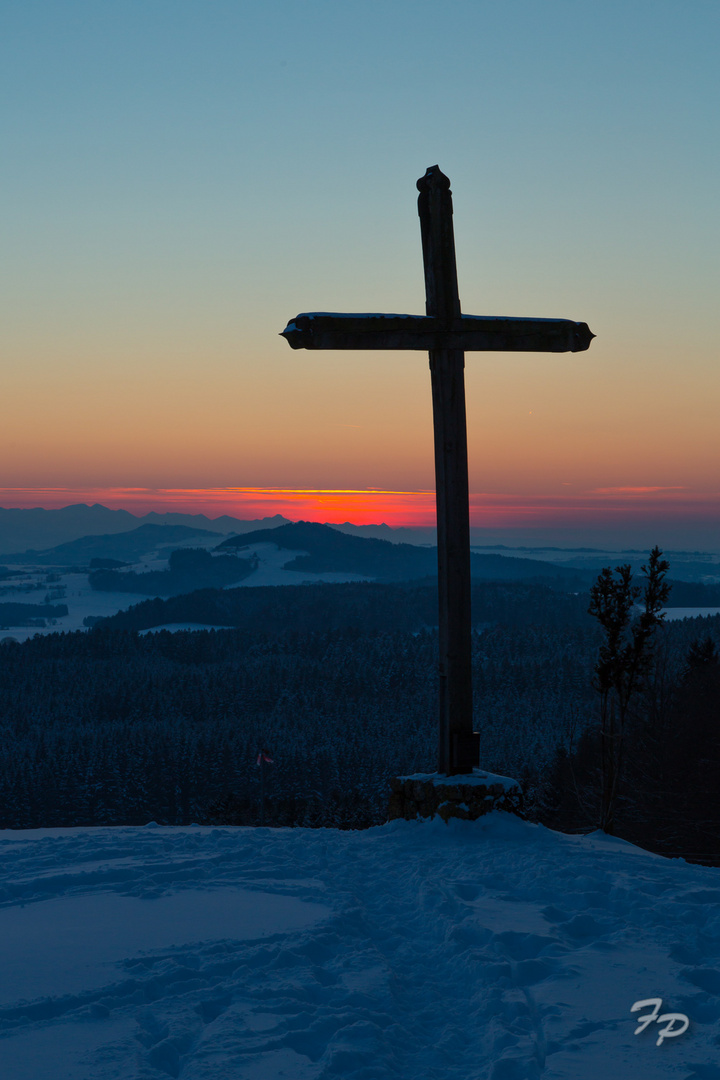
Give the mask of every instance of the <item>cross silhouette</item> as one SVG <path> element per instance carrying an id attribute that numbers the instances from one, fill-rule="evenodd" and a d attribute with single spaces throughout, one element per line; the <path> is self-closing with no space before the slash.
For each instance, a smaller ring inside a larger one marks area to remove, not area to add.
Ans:
<path id="1" fill-rule="evenodd" d="M 426 315 L 305 313 L 295 316 L 282 333 L 293 349 L 347 349 L 420 350 L 429 352 L 432 390 L 436 485 L 439 606 L 439 742 L 438 771 L 448 775 L 468 773 L 479 763 L 479 734 L 473 731 L 472 708 L 469 505 L 464 370 L 465 351 L 512 351 L 573 352 L 586 350 L 594 336 L 585 323 L 559 319 L 500 318 L 462 315 L 459 299 L 453 228 L 450 180 L 434 165 L 417 181 L 426 291 Z"/>

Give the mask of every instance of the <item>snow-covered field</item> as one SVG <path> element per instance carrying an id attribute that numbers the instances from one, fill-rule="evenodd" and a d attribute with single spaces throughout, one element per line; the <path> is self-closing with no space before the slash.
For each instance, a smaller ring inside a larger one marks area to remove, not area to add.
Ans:
<path id="1" fill-rule="evenodd" d="M 87 572 L 67 572 L 60 575 L 59 581 L 47 586 L 48 590 L 56 588 L 62 590 L 62 595 L 49 601 L 53 606 L 67 605 L 68 614 L 43 627 L 10 627 L 6 630 L 0 629 L 0 639 L 10 637 L 18 641 L 23 641 L 37 634 L 81 630 L 86 629 L 82 621 L 88 616 L 109 616 L 149 598 L 141 594 L 100 592 L 90 588 Z M 40 590 L 27 593 L 4 592 L 0 600 L 13 603 L 43 604 L 45 593 Z M 48 568 L 28 568 L 32 577 L 21 581 L 44 581 L 48 574 Z"/>
<path id="2" fill-rule="evenodd" d="M 310 573 L 305 571 L 287 570 L 283 568 L 298 556 L 308 554 L 302 551 L 289 551 L 269 542 L 249 544 L 248 548 L 237 552 L 243 557 L 256 556 L 259 561 L 258 569 L 238 584 L 245 586 L 255 586 L 298 585 L 310 582 L 318 582 L 335 583 L 372 580 L 371 578 L 352 572 L 338 572 Z"/>
<path id="3" fill-rule="evenodd" d="M 314 1080 L 329 1077 L 361 1080 L 719 1080 L 720 1067 L 720 871 L 663 859 L 602 835 L 569 838 L 499 812 L 477 822 L 396 822 L 362 832 L 237 828 L 97 828 L 0 833 L 0 1076 L 5 1080 L 156 1080 L 169 1076 L 190 1080 Z M 631 1012 L 634 1002 L 662 998 L 658 1012 L 687 1015 L 689 1028 L 656 1044 L 668 1022 L 650 1021 L 638 1036 L 634 1032 L 653 1005 Z"/>
<path id="4" fill-rule="evenodd" d="M 30 576 L 4 581 L 0 587 L 0 601 L 34 604 L 43 602 L 45 591 L 58 588 L 64 595 L 50 601 L 54 604 L 67 604 L 69 614 L 44 627 L 10 627 L 0 631 L 0 638 L 9 637 L 21 642 L 34 635 L 85 629 L 83 620 L 89 616 L 109 616 L 149 598 L 145 594 L 101 592 L 90 588 L 87 572 L 59 571 L 59 579 L 43 589 L 27 593 L 14 591 L 13 586 L 31 581 L 45 582 L 48 574 L 58 570 L 52 567 L 25 566 L 17 568 Z M 227 588 L 305 584 L 309 582 L 337 583 L 372 579 L 350 572 L 313 573 L 285 569 L 286 565 L 305 552 L 283 549 L 270 542 L 252 543 L 249 536 L 248 548 L 238 551 L 243 558 L 253 556 L 258 560 L 257 569 L 248 577 Z M 161 545 L 132 568 L 137 572 L 166 569 L 169 550 L 181 547 L 203 547 L 210 549 L 217 547 L 218 536 L 207 538 L 191 539 L 183 543 Z M 720 608 L 673 608 L 665 610 L 668 620 L 719 614 Z M 210 624 L 178 623 L 156 628 L 172 630 L 193 629 L 211 629 Z M 557 558 L 558 552 L 554 550 L 550 554 Z"/>
<path id="5" fill-rule="evenodd" d="M 21 642 L 35 635 L 84 629 L 84 619 L 89 616 L 107 617 L 150 598 L 144 594 L 96 591 L 90 587 L 87 572 L 61 572 L 57 581 L 47 585 L 47 589 L 57 588 L 63 590 L 63 596 L 50 601 L 53 605 L 66 604 L 69 614 L 44 627 L 11 627 L 6 630 L 0 629 L 0 640 L 7 636 Z M 257 555 L 258 567 L 252 574 L 228 588 L 302 584 L 308 582 L 337 582 L 371 580 L 358 574 L 330 572 L 318 574 L 284 569 L 285 564 L 306 552 L 282 550 L 274 543 L 251 544 L 242 556 Z M 5 590 L 0 596 L 0 601 L 33 604 L 43 603 L 45 591 L 40 590 L 27 593 L 11 591 L 8 586 L 33 581 L 44 582 L 54 567 L 17 567 L 27 573 L 29 577 L 11 579 L 3 584 Z M 167 569 L 167 552 L 150 555 L 132 568 L 137 572 Z M 194 624 L 168 624 L 168 629 L 211 629 L 210 625 Z M 203 543 L 169 544 L 173 549 L 184 546 L 216 546 L 217 537 Z"/>

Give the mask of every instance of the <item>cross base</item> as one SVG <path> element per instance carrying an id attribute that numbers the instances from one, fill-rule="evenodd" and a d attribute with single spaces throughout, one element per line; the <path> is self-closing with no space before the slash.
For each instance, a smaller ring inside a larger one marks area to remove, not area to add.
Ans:
<path id="1" fill-rule="evenodd" d="M 447 776 L 439 773 L 402 776 L 391 780 L 391 793 L 388 810 L 388 820 L 441 817 L 446 823 L 452 818 L 471 821 L 495 810 L 502 810 L 522 815 L 523 796 L 520 784 L 513 779 L 485 772 L 476 767 L 470 774 L 462 776 Z"/>

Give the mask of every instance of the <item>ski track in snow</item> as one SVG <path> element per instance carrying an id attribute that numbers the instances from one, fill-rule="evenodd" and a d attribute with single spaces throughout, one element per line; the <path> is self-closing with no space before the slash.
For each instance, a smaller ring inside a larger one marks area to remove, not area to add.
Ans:
<path id="1" fill-rule="evenodd" d="M 239 828 L 101 828 L 0 832 L 0 1075 L 3 1080 L 164 1080 L 245 1080 L 343 1078 L 358 1080 L 720 1080 L 720 870 L 669 861 L 604 836 L 568 837 L 499 813 L 475 823 L 397 822 L 365 831 Z M 656 1027 L 635 1036 L 635 1000 L 662 997 L 665 1010 L 689 1015 L 688 1033 L 655 1046 Z"/>

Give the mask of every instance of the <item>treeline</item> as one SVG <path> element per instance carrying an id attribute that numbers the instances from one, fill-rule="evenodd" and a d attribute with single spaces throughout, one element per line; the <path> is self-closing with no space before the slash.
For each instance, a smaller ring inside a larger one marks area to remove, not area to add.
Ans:
<path id="1" fill-rule="evenodd" d="M 9 827 L 157 822 L 175 824 L 203 821 L 258 823 L 258 749 L 270 748 L 268 823 L 358 826 L 384 821 L 390 776 L 436 768 L 437 637 L 435 632 L 336 630 L 272 635 L 244 630 L 144 634 L 100 627 L 87 633 L 55 634 L 0 646 L 0 731 L 5 751 L 0 762 L 0 826 Z M 483 764 L 502 773 L 542 769 L 577 711 L 589 707 L 587 677 L 595 644 L 593 630 L 497 627 L 473 635 L 477 726 L 483 733 Z"/>
<path id="2" fill-rule="evenodd" d="M 250 544 L 266 542 L 299 554 L 285 565 L 286 570 L 317 573 L 331 572 L 354 573 L 386 582 L 417 579 L 437 574 L 437 550 L 433 547 L 422 547 L 405 543 L 392 543 L 386 540 L 349 535 L 327 525 L 302 521 L 270 529 L 231 537 L 219 544 L 217 550 L 240 550 Z M 538 560 L 472 552 L 470 560 L 472 578 L 488 580 L 518 581 L 539 580 L 554 584 L 558 588 L 568 590 L 588 586 L 587 574 Z"/>
<path id="3" fill-rule="evenodd" d="M 622 745 L 622 768 L 617 789 L 613 830 L 616 835 L 664 854 L 697 857 L 720 865 L 720 616 L 672 623 L 662 629 L 649 675 L 629 712 Z M 602 739 L 595 702 L 589 726 L 578 725 L 558 748 L 540 795 L 538 812 L 547 825 L 573 831 L 587 831 L 597 826 L 602 813 L 601 792 Z"/>
<path id="4" fill-rule="evenodd" d="M 140 573 L 113 569 L 98 569 L 89 574 L 89 583 L 93 589 L 101 591 L 138 593 L 153 596 L 172 596 L 203 588 L 212 587 L 220 588 L 241 581 L 256 569 L 258 560 L 240 558 L 236 556 L 213 556 L 205 549 L 178 549 L 170 554 L 167 570 Z"/>
<path id="5" fill-rule="evenodd" d="M 672 580 L 669 582 L 671 590 L 668 602 L 668 607 L 720 607 L 720 585 Z"/>
<path id="6" fill-rule="evenodd" d="M 87 633 L 56 634 L 0 645 L 0 734 L 5 752 L 0 760 L 0 827 L 202 822 L 258 824 L 259 818 L 259 770 L 255 764 L 258 749 L 269 748 L 267 824 L 357 827 L 383 822 L 391 776 L 436 769 L 437 634 L 432 630 L 369 630 L 348 626 L 323 631 L 290 629 L 272 633 L 249 629 L 147 634 L 101 626 Z M 476 729 L 481 732 L 481 761 L 485 768 L 523 780 L 531 815 L 541 813 L 557 747 L 571 748 L 594 718 L 596 706 L 591 681 L 599 641 L 596 627 L 494 624 L 472 634 Z M 667 686 L 678 686 L 697 626 L 689 622 L 670 624 L 661 631 Z M 718 639 L 720 620 L 704 620 Z M 556 778 L 561 794 L 570 782 Z"/>
<path id="7" fill-rule="evenodd" d="M 68 615 L 68 608 L 65 604 L 57 605 L 47 604 L 9 603 L 0 603 L 0 628 L 20 627 L 45 625 L 44 619 L 61 618 Z"/>
<path id="8" fill-rule="evenodd" d="M 271 634 L 352 629 L 363 632 L 412 631 L 437 625 L 437 581 L 430 579 L 418 582 L 390 584 L 370 582 L 244 588 L 221 590 L 200 590 L 187 595 L 142 602 L 103 621 L 106 627 L 141 630 L 172 623 L 189 622 L 232 627 Z M 471 602 L 474 627 L 501 624 L 510 626 L 587 627 L 593 623 L 587 613 L 587 595 L 553 592 L 547 585 L 510 582 L 473 582 Z"/>

